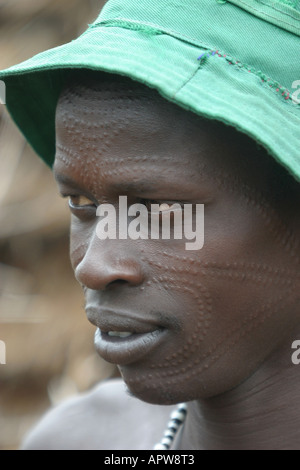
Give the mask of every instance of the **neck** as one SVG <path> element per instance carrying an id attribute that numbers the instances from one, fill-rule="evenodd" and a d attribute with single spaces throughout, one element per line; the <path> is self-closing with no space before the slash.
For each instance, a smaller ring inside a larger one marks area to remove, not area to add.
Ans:
<path id="1" fill-rule="evenodd" d="M 298 404 L 300 385 L 300 367 L 292 363 L 291 357 L 294 350 L 290 349 L 293 340 L 300 339 L 300 335 L 295 335 L 292 341 L 266 361 L 252 376 L 235 389 L 220 396 L 204 400 L 195 401 L 188 404 L 188 413 L 180 446 L 183 449 L 224 450 L 294 450 L 300 448 L 300 408 Z"/>

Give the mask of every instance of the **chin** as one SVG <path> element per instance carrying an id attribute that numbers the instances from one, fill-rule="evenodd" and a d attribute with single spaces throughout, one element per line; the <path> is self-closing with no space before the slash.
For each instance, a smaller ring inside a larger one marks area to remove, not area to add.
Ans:
<path id="1" fill-rule="evenodd" d="M 137 376 L 135 379 L 131 374 L 130 379 L 125 371 L 120 368 L 120 371 L 129 395 L 147 403 L 151 404 L 168 406 L 197 399 L 196 397 L 185 390 L 180 383 L 178 387 L 170 386 L 163 380 L 158 380 L 157 383 L 148 379 L 143 380 L 143 377 Z"/>
<path id="2" fill-rule="evenodd" d="M 241 378 L 236 376 L 232 369 L 228 370 L 226 374 L 220 367 L 216 370 L 209 370 L 206 372 L 192 377 L 188 374 L 184 377 L 179 377 L 177 382 L 174 376 L 171 384 L 165 377 L 140 373 L 131 366 L 123 366 L 118 368 L 126 385 L 128 393 L 132 396 L 150 404 L 163 405 L 175 405 L 179 403 L 200 400 L 205 400 L 223 395 L 239 386 L 242 382 Z"/>
<path id="3" fill-rule="evenodd" d="M 129 387 L 125 382 L 129 395 L 138 399 L 144 402 L 155 405 L 163 405 L 165 406 L 174 405 L 186 400 L 182 400 L 175 394 L 171 393 L 168 391 L 161 390 L 143 389 L 145 390 L 140 389 L 136 389 L 131 386 Z"/>
<path id="4" fill-rule="evenodd" d="M 150 404 L 163 405 L 173 405 L 181 402 L 180 397 L 161 380 L 156 382 L 149 377 L 146 378 L 144 375 L 140 374 L 132 373 L 131 367 L 122 367 L 118 366 L 123 380 L 126 386 L 128 394 L 140 400 Z"/>

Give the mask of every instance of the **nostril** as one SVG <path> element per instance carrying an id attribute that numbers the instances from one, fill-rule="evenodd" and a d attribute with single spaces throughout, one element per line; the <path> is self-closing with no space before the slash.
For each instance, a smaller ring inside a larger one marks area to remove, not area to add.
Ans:
<path id="1" fill-rule="evenodd" d="M 121 279 L 117 279 L 112 281 L 106 286 L 108 287 L 116 285 L 128 284 L 128 281 L 126 280 Z"/>

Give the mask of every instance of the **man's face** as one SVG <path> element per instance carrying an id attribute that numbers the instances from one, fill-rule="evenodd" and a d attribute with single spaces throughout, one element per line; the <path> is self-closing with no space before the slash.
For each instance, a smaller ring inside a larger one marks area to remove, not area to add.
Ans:
<path id="1" fill-rule="evenodd" d="M 145 401 L 164 404 L 213 396 L 235 387 L 253 373 L 290 333 L 298 322 L 296 314 L 299 304 L 299 245 L 290 228 L 292 209 L 283 196 L 276 201 L 271 197 L 272 185 L 267 176 L 274 169 L 265 152 L 240 133 L 217 122 L 201 119 L 134 85 L 131 91 L 125 84 L 99 85 L 94 83 L 88 87 L 74 86 L 63 93 L 57 108 L 57 150 L 54 171 L 62 194 L 70 198 L 71 218 L 71 259 L 75 275 L 85 291 L 87 317 L 97 328 L 96 347 L 103 358 L 119 365 L 124 380 L 132 393 Z M 100 204 L 111 203 L 118 210 L 119 196 L 127 196 L 128 204 L 141 203 L 149 206 L 153 203 L 205 204 L 205 239 L 203 249 L 194 251 L 186 250 L 185 240 L 119 240 L 99 240 L 96 230 L 99 219 L 95 212 Z"/>

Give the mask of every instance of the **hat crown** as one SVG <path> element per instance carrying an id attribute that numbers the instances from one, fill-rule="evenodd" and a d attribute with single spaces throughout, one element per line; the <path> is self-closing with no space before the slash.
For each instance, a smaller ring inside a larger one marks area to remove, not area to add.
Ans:
<path id="1" fill-rule="evenodd" d="M 300 61 L 295 59 L 299 54 L 300 18 L 300 0 L 200 0 L 157 0 L 151 3 L 151 9 L 147 0 L 108 0 L 100 14 L 90 28 L 102 26 L 144 30 L 145 34 L 167 34 L 178 38 L 187 42 L 209 50 L 218 50 L 247 65 L 261 72 L 280 86 L 291 90 L 294 81 L 300 77 Z M 244 34 L 241 37 L 241 28 Z"/>
<path id="2" fill-rule="evenodd" d="M 61 46 L 41 53 L 26 61 L 0 73 L 0 79 L 5 81 L 7 92 L 6 100 L 9 111 L 31 145 L 44 160 L 52 165 L 55 153 L 55 117 L 56 105 L 62 88 L 67 81 L 71 70 L 90 69 L 105 73 L 124 75 L 155 89 L 165 98 L 186 109 L 205 117 L 219 120 L 244 132 L 261 144 L 300 182 L 300 72 L 299 49 L 300 21 L 299 0 L 154 0 L 108 0 L 97 19 L 79 38 Z"/>

